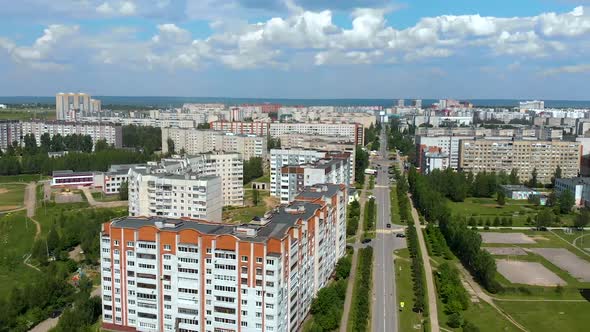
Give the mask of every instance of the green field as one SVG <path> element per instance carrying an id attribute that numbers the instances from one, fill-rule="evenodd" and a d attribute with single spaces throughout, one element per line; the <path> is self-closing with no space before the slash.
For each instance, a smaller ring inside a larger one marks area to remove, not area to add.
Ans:
<path id="1" fill-rule="evenodd" d="M 268 191 L 259 190 L 259 201 L 257 205 L 253 205 L 252 199 L 254 190 L 249 189 L 244 191 L 244 201 L 245 207 L 228 207 L 224 208 L 222 220 L 245 223 L 249 222 L 256 216 L 262 216 L 274 206 L 273 199 Z"/>
<path id="2" fill-rule="evenodd" d="M 47 120 L 54 120 L 56 116 L 55 110 L 43 109 L 7 109 L 3 110 L 0 110 L 0 120 L 28 120 L 32 119 Z"/>
<path id="3" fill-rule="evenodd" d="M 0 184 L 0 211 L 11 210 L 19 208 L 23 206 L 24 195 L 25 187 L 25 183 L 21 184 Z"/>
<path id="4" fill-rule="evenodd" d="M 512 218 L 513 222 L 513 226 L 525 226 L 526 222 L 529 217 L 533 220 L 541 208 L 530 203 L 526 200 L 518 200 L 506 199 L 506 204 L 503 206 L 498 205 L 495 199 L 489 198 L 475 198 L 471 197 L 462 202 L 456 202 L 448 201 L 448 205 L 453 215 L 461 215 L 469 218 L 473 216 L 477 221 L 482 220 L 485 222 L 487 220 L 494 221 L 495 217 L 504 218 Z M 572 224 L 574 216 L 572 213 L 567 215 L 560 215 L 562 222 L 567 225 Z"/>
<path id="5" fill-rule="evenodd" d="M 578 332 L 587 331 L 590 323 L 590 302 L 575 303 L 569 302 L 516 302 L 496 301 L 496 304 L 511 315 L 514 319 L 530 331 L 540 332 L 547 331 L 547 332 L 558 331 Z"/>
<path id="6" fill-rule="evenodd" d="M 411 263 L 408 249 L 406 248 L 395 251 L 396 285 L 396 291 L 398 306 L 399 307 L 401 302 L 404 302 L 404 308 L 399 313 L 399 330 L 402 331 L 413 331 L 411 330 L 421 331 L 422 319 L 423 319 L 422 314 L 417 313 L 412 310 L 414 303 L 413 283 L 411 273 Z"/>
<path id="7" fill-rule="evenodd" d="M 25 214 L 22 210 L 21 212 L 11 213 L 0 217 L 0 298 L 5 298 L 12 288 L 17 285 L 26 283 L 33 279 L 39 272 L 23 264 L 24 257 L 30 252 L 35 231 L 35 225 L 30 221 L 26 219 Z"/>
<path id="8" fill-rule="evenodd" d="M 107 195 L 101 192 L 92 192 L 92 197 L 98 202 L 107 202 L 118 201 L 119 199 L 119 195 L 117 194 L 113 194 Z"/>
<path id="9" fill-rule="evenodd" d="M 48 178 L 49 177 L 43 176 L 38 175 L 40 174 L 22 174 L 20 175 L 19 175 L 0 176 L 0 183 L 4 183 L 19 182 L 27 183 L 33 181 L 37 181 Z"/>

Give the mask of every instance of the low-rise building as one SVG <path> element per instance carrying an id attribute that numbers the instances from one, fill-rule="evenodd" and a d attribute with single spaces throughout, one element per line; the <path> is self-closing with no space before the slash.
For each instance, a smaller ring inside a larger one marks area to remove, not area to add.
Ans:
<path id="1" fill-rule="evenodd" d="M 527 187 L 523 185 L 500 185 L 501 188 L 507 198 L 518 200 L 525 200 L 530 198 L 531 196 L 540 194 L 539 192 Z"/>
<path id="2" fill-rule="evenodd" d="M 566 191 L 570 191 L 570 192 L 574 197 L 576 206 L 590 206 L 590 177 L 576 177 L 574 178 L 563 178 L 555 179 L 555 191 L 558 196 L 562 194 Z"/>
<path id="3" fill-rule="evenodd" d="M 160 169 L 149 166 L 138 166 L 130 169 L 128 182 L 129 190 L 129 216 L 162 216 L 172 218 L 186 218 L 206 220 L 212 222 L 222 222 L 222 197 L 221 178 L 217 176 L 203 176 L 190 172 L 186 172 L 182 175 L 167 173 L 160 173 Z"/>
<path id="4" fill-rule="evenodd" d="M 76 188 L 80 186 L 84 186 L 89 187 L 101 185 L 100 181 L 100 177 L 96 177 L 97 173 L 93 172 L 75 172 L 71 170 L 61 170 L 57 171 L 52 171 L 51 187 L 72 188 Z"/>
<path id="5" fill-rule="evenodd" d="M 435 170 L 446 170 L 449 166 L 449 154 L 445 152 L 441 152 L 441 149 L 437 147 L 431 147 L 426 150 L 422 150 L 422 156 L 418 159 L 421 160 L 420 171 L 424 174 L 429 174 Z"/>

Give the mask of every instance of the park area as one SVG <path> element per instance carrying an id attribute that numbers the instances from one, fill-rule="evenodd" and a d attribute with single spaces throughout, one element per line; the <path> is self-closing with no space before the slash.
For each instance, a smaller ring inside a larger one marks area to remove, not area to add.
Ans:
<path id="1" fill-rule="evenodd" d="M 271 197 L 269 191 L 262 190 L 244 189 L 244 207 L 224 207 L 222 218 L 224 222 L 237 223 L 246 223 L 251 221 L 255 217 L 262 217 L 267 212 L 279 205 L 278 198 Z"/>
<path id="2" fill-rule="evenodd" d="M 468 221 L 473 218 L 477 226 L 528 226 L 527 221 L 534 221 L 536 216 L 544 207 L 535 205 L 526 200 L 520 200 L 506 199 L 504 205 L 500 205 L 494 198 L 478 198 L 470 197 L 461 202 L 454 202 L 449 200 L 448 204 L 453 215 L 462 216 L 466 217 Z M 571 225 L 575 215 L 572 213 L 559 215 L 561 222 L 565 225 Z M 501 224 L 505 219 L 510 224 Z M 499 225 L 494 224 L 497 218 L 500 223 Z"/>
<path id="3" fill-rule="evenodd" d="M 589 297 L 585 295 L 590 286 L 590 254 L 579 246 L 574 246 L 584 233 L 560 230 L 547 231 L 519 230 L 495 230 L 482 233 L 482 247 L 492 254 L 497 264 L 497 279 L 503 288 L 498 294 L 492 294 L 494 303 L 529 331 L 585 331 L 590 322 L 590 318 L 587 314 L 590 309 Z"/>

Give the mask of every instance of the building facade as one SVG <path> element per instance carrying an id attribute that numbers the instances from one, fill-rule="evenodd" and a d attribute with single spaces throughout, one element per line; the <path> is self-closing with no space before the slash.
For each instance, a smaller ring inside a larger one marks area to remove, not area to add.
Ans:
<path id="1" fill-rule="evenodd" d="M 296 202 L 279 208 L 245 225 L 229 225 L 177 219 L 125 217 L 103 224 L 100 238 L 101 252 L 101 285 L 103 328 L 119 331 L 165 332 L 170 331 L 238 331 L 242 332 L 259 331 L 285 332 L 299 330 L 309 311 L 312 300 L 319 290 L 327 284 L 339 258 L 345 254 L 346 226 L 346 189 L 342 186 L 325 186 L 304 192 Z"/>
<path id="2" fill-rule="evenodd" d="M 217 176 L 221 178 L 222 186 L 223 206 L 242 206 L 244 198 L 243 179 L 243 161 L 242 156 L 238 153 L 224 153 L 216 152 L 187 157 L 177 158 L 167 158 L 162 160 L 161 167 L 168 172 L 172 172 L 176 174 L 182 174 L 188 171 L 195 173 L 202 176 Z"/>
<path id="3" fill-rule="evenodd" d="M 280 204 L 286 204 L 291 202 L 307 187 L 325 183 L 334 184 L 341 184 L 348 185 L 350 181 L 349 176 L 350 172 L 348 159 L 319 159 L 313 163 L 304 165 L 286 166 L 281 167 L 279 175 L 280 181 Z"/>
<path id="4" fill-rule="evenodd" d="M 221 178 L 214 176 L 200 176 L 194 173 L 188 172 L 181 175 L 166 173 L 157 173 L 157 169 L 153 169 L 149 166 L 138 166 L 130 169 L 128 178 L 129 194 L 129 216 L 160 216 L 172 218 L 187 218 L 205 220 L 212 222 L 222 222 L 222 201 Z"/>
<path id="5" fill-rule="evenodd" d="M 22 128 L 21 123 L 17 120 L 0 120 L 0 149 L 5 152 L 9 145 L 16 141 L 19 145 L 23 136 L 22 132 Z"/>
<path id="6" fill-rule="evenodd" d="M 99 140 L 105 139 L 108 144 L 118 148 L 122 148 L 122 127 L 119 125 L 100 123 L 83 123 L 59 121 L 25 121 L 21 123 L 22 127 L 22 135 L 33 134 L 37 142 L 37 146 L 41 144 L 41 136 L 47 132 L 51 137 L 58 134 L 64 136 L 75 134 L 87 135 L 91 137 L 94 145 Z"/>
<path id="7" fill-rule="evenodd" d="M 56 119 L 66 121 L 75 121 L 77 117 L 89 115 L 93 113 L 101 111 L 101 104 L 100 100 L 92 99 L 91 96 L 85 93 L 58 93 L 56 96 Z"/>
<path id="8" fill-rule="evenodd" d="M 344 137 L 358 145 L 364 145 L 364 132 L 363 125 L 356 123 L 284 123 L 274 122 L 270 124 L 269 131 L 269 135 L 273 137 L 279 137 L 285 134 L 297 134 L 326 136 L 335 137 Z"/>
<path id="9" fill-rule="evenodd" d="M 229 121 L 214 121 L 210 123 L 210 128 L 214 130 L 228 133 L 241 134 L 252 134 L 265 137 L 269 135 L 269 130 L 270 122 L 259 122 Z"/>
<path id="10" fill-rule="evenodd" d="M 168 139 L 172 140 L 176 152 L 184 150 L 186 154 L 192 155 L 214 151 L 236 152 L 241 154 L 245 160 L 255 157 L 266 158 L 267 152 L 267 137 L 250 134 L 239 134 L 227 133 L 210 130 L 184 129 L 178 128 L 162 128 L 162 153 L 168 153 L 170 149 L 168 145 Z"/>
<path id="11" fill-rule="evenodd" d="M 555 180 L 555 191 L 558 196 L 562 194 L 566 191 L 570 191 L 574 197 L 576 206 L 580 207 L 583 206 L 590 206 L 590 178 L 586 177 L 576 177 L 574 178 L 560 178 Z"/>
<path id="12" fill-rule="evenodd" d="M 537 170 L 537 182 L 542 183 L 550 183 L 558 166 L 561 168 L 563 177 L 577 177 L 580 169 L 581 146 L 579 142 L 559 141 L 500 140 L 474 139 L 476 140 L 461 140 L 460 149 L 460 169 L 476 174 L 480 172 L 499 172 L 503 171 L 508 174 L 514 169 L 518 170 L 519 180 L 524 182 L 531 179 L 533 170 Z"/>

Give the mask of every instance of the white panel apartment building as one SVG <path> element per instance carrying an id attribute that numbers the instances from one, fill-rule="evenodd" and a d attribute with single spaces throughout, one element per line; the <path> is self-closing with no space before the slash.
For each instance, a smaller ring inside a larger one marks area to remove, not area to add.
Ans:
<path id="1" fill-rule="evenodd" d="M 148 166 L 140 166 L 129 169 L 129 216 L 160 216 L 172 218 L 188 218 L 206 220 L 212 222 L 222 222 L 222 201 L 221 178 L 214 176 L 198 176 L 197 174 L 188 172 L 182 175 L 157 173 L 158 170 Z"/>
<path id="2" fill-rule="evenodd" d="M 247 160 L 253 157 L 258 157 L 265 158 L 267 154 L 267 140 L 266 136 L 247 135 L 228 133 L 210 130 L 185 129 L 177 128 L 162 128 L 162 152 L 165 153 L 169 152 L 168 139 L 171 139 L 174 143 L 175 152 L 178 152 L 183 148 L 185 153 L 191 155 L 214 151 L 237 152 L 241 154 Z"/>
<path id="3" fill-rule="evenodd" d="M 0 120 L 0 149 L 5 152 L 9 145 L 11 145 L 14 141 L 19 142 L 21 141 L 21 137 L 25 135 L 22 134 L 22 127 L 20 122 L 16 120 Z"/>
<path id="4" fill-rule="evenodd" d="M 299 330 L 309 311 L 312 300 L 319 290 L 327 284 L 338 259 L 345 254 L 346 187 L 325 185 L 302 194 L 296 202 L 273 211 L 247 225 L 228 225 L 175 219 L 124 217 L 103 224 L 100 238 L 101 252 L 102 328 L 118 331 L 170 332 L 175 331 L 189 332 L 220 331 L 252 332 L 257 331 L 284 332 Z"/>
<path id="5" fill-rule="evenodd" d="M 242 156 L 238 153 L 208 153 L 194 156 L 179 158 L 168 158 L 162 160 L 161 165 L 166 171 L 178 174 L 182 174 L 187 171 L 193 172 L 202 176 L 220 176 L 222 184 L 223 206 L 242 206 L 244 197 L 243 180 L 243 163 Z"/>
<path id="6" fill-rule="evenodd" d="M 295 133 L 300 134 L 339 137 L 346 137 L 351 141 L 358 145 L 363 145 L 364 139 L 364 132 L 362 124 L 352 123 L 354 124 L 346 123 L 282 123 L 274 122 L 270 124 L 269 131 L 270 136 L 275 137 L 280 137 L 281 135 Z"/>
<path id="7" fill-rule="evenodd" d="M 82 123 L 58 121 L 49 121 L 45 122 L 41 121 L 26 121 L 21 123 L 22 127 L 22 135 L 33 134 L 39 146 L 41 143 L 41 137 L 44 133 L 48 133 L 52 137 L 55 135 L 59 134 L 63 136 L 74 134 L 89 135 L 92 139 L 94 145 L 98 140 L 105 139 L 109 145 L 113 145 L 117 148 L 122 148 L 122 127 L 118 125 L 99 123 Z"/>

